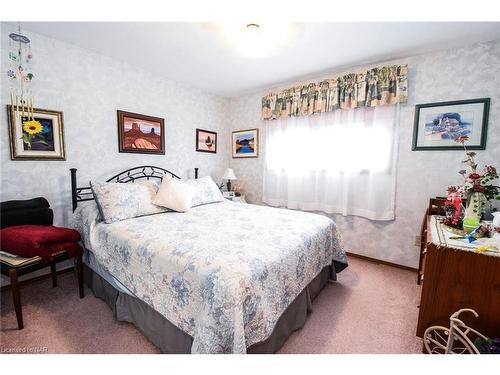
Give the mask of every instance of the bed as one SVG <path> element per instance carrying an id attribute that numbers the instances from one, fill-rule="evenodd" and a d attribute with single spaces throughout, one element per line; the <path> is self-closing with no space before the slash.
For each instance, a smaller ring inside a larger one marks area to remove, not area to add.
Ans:
<path id="1" fill-rule="evenodd" d="M 109 224 L 102 223 L 90 187 L 77 188 L 76 170 L 71 170 L 74 225 L 81 233 L 85 249 L 85 280 L 96 296 L 106 301 L 118 319 L 133 323 L 164 353 L 273 353 L 281 347 L 291 333 L 304 325 L 312 301 L 329 280 L 336 280 L 336 274 L 347 267 L 347 260 L 333 221 L 325 216 L 302 212 L 227 201 L 198 206 L 185 213 L 169 212 L 133 218 Z M 108 180 L 120 183 L 134 182 L 139 179 L 160 179 L 166 176 L 179 178 L 165 169 L 151 166 L 140 166 L 121 173 Z"/>

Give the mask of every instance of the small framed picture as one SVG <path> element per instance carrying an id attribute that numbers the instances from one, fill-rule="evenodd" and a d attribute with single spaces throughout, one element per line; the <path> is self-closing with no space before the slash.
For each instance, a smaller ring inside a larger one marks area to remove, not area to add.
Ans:
<path id="1" fill-rule="evenodd" d="M 490 99 L 488 98 L 434 103 L 415 105 L 415 112 L 414 130 L 413 139 L 413 145 L 412 150 L 416 151 L 425 150 L 463 150 L 463 146 L 454 141 L 459 137 L 468 137 L 467 145 L 467 149 L 474 150 L 484 150 L 486 145 L 488 118 Z"/>
<path id="2" fill-rule="evenodd" d="M 20 111 L 16 111 L 15 106 L 7 105 L 11 156 L 11 160 L 65 160 L 63 112 L 58 111 L 33 108 L 33 119 Z"/>
<path id="3" fill-rule="evenodd" d="M 258 129 L 248 129 L 250 130 L 232 131 L 232 158 L 249 158 L 258 157 L 259 144 Z"/>
<path id="4" fill-rule="evenodd" d="M 145 115 L 117 110 L 118 124 L 119 152 L 126 153 L 157 154 L 165 154 L 164 127 L 164 119 Z"/>
<path id="5" fill-rule="evenodd" d="M 217 133 L 215 132 L 205 130 L 201 129 L 196 129 L 196 151 L 200 152 L 215 153 L 217 152 Z"/>

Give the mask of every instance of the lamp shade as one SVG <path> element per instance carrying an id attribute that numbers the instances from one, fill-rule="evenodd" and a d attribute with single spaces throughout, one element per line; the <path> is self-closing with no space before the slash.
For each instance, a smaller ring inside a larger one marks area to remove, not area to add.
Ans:
<path id="1" fill-rule="evenodd" d="M 234 173 L 234 170 L 231 168 L 227 168 L 222 177 L 222 179 L 227 180 L 236 180 L 237 178 Z"/>

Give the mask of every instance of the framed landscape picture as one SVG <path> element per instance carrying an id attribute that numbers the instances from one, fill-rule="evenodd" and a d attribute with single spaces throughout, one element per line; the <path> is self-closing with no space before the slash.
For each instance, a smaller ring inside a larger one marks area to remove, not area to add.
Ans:
<path id="1" fill-rule="evenodd" d="M 130 153 L 153 154 L 165 154 L 164 127 L 164 119 L 145 115 L 117 110 L 118 122 L 118 130 L 119 152 Z"/>
<path id="2" fill-rule="evenodd" d="M 215 153 L 217 152 L 217 133 L 215 132 L 200 129 L 196 129 L 196 151 L 200 152 Z"/>
<path id="3" fill-rule="evenodd" d="M 63 121 L 63 113 L 58 111 L 33 108 L 33 118 L 28 118 L 27 115 L 15 110 L 15 106 L 7 105 L 11 156 L 11 160 L 65 160 L 64 136 Z"/>
<path id="4" fill-rule="evenodd" d="M 232 132 L 232 158 L 247 158 L 258 157 L 259 144 L 258 129 L 251 129 L 247 130 L 236 131 Z"/>
<path id="5" fill-rule="evenodd" d="M 412 150 L 463 150 L 463 146 L 453 141 L 459 137 L 468 137 L 466 143 L 467 149 L 474 150 L 484 150 L 486 145 L 488 118 L 490 99 L 487 98 L 476 99 L 424 104 L 416 105 L 415 110 L 414 132 L 413 137 L 413 145 Z"/>

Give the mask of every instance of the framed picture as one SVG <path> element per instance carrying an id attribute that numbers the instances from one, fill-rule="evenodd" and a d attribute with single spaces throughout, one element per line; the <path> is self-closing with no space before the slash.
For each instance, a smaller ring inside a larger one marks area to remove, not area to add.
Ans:
<path id="1" fill-rule="evenodd" d="M 196 151 L 200 152 L 215 153 L 217 152 L 217 133 L 215 132 L 200 129 L 196 129 Z"/>
<path id="2" fill-rule="evenodd" d="M 414 130 L 413 139 L 413 145 L 412 150 L 463 150 L 463 146 L 453 141 L 460 136 L 467 136 L 468 140 L 466 143 L 467 149 L 474 150 L 484 150 L 486 145 L 488 118 L 490 99 L 487 98 L 415 105 L 415 112 Z"/>
<path id="3" fill-rule="evenodd" d="M 247 130 L 236 131 L 232 132 L 232 158 L 247 158 L 258 157 L 259 143 L 258 133 L 258 129 L 251 129 Z"/>
<path id="4" fill-rule="evenodd" d="M 164 118 L 155 117 L 117 110 L 118 122 L 118 130 L 119 152 L 130 153 L 153 154 L 165 154 L 164 127 Z"/>
<path id="5" fill-rule="evenodd" d="M 15 110 L 15 106 L 7 105 L 11 156 L 11 160 L 65 160 L 64 136 L 63 121 L 63 113 L 58 111 L 33 108 L 33 119 L 27 117 L 20 112 Z"/>

